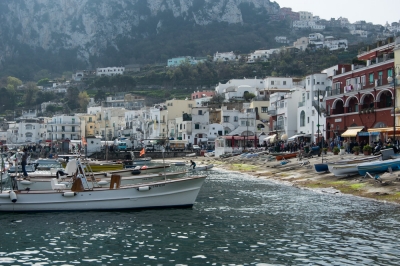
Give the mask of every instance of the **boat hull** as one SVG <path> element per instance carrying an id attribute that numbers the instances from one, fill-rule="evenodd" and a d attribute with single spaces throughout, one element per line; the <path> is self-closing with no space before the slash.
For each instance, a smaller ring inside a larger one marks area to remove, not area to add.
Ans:
<path id="1" fill-rule="evenodd" d="M 60 192 L 54 191 L 18 191 L 15 195 L 16 203 L 12 202 L 12 196 L 0 195 L 0 211 L 12 212 L 49 211 L 89 211 L 112 210 L 120 210 L 145 208 L 178 207 L 188 207 L 193 205 L 202 186 L 207 176 L 196 176 L 164 181 L 124 187 L 117 189 L 97 189 L 80 192 L 64 191 Z"/>
<path id="2" fill-rule="evenodd" d="M 369 173 L 379 173 L 388 171 L 390 167 L 393 171 L 398 170 L 400 170 L 400 158 L 398 159 L 392 159 L 388 160 L 371 162 L 363 163 L 358 165 L 358 173 L 363 176 L 368 172 Z"/>
<path id="3" fill-rule="evenodd" d="M 357 168 L 358 164 L 344 164 L 342 165 L 328 165 L 329 171 L 338 177 L 344 177 L 358 174 L 358 172 Z"/>
<path id="4" fill-rule="evenodd" d="M 121 185 L 125 186 L 130 185 L 152 182 L 160 181 L 166 179 L 178 178 L 182 177 L 187 173 L 182 171 L 183 172 L 176 172 L 158 173 L 143 175 L 139 175 L 121 176 Z M 51 178 L 30 178 L 30 180 L 25 180 L 22 178 L 16 178 L 15 181 L 17 185 L 18 190 L 28 190 L 32 191 L 45 190 L 51 190 Z M 103 187 L 105 188 L 110 186 L 111 179 L 111 175 L 104 176 L 104 174 L 101 179 L 95 176 L 96 182 L 92 182 L 88 180 L 88 184 L 89 188 L 96 187 Z M 71 178 L 67 177 L 68 178 L 60 179 L 58 182 L 66 185 L 68 189 L 71 187 L 72 183 L 70 182 Z"/>
<path id="5" fill-rule="evenodd" d="M 326 164 L 314 164 L 314 167 L 317 173 L 321 173 L 328 172 L 329 170 L 328 165 Z"/>
<path id="6" fill-rule="evenodd" d="M 288 154 L 280 155 L 276 156 L 276 160 L 280 161 L 279 160 L 294 158 L 297 157 L 297 153 L 292 153 Z"/>

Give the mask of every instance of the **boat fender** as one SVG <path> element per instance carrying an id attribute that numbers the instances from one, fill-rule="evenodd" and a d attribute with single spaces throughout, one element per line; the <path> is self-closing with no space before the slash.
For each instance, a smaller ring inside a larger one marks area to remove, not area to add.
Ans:
<path id="1" fill-rule="evenodd" d="M 13 203 L 17 202 L 17 196 L 15 192 L 14 191 L 10 191 L 9 195 L 11 200 Z"/>
<path id="2" fill-rule="evenodd" d="M 73 192 L 64 192 L 62 195 L 62 196 L 67 197 L 73 197 L 77 195 L 77 193 Z"/>
<path id="3" fill-rule="evenodd" d="M 152 188 L 148 186 L 145 186 L 137 188 L 138 191 L 148 191 Z"/>
<path id="4" fill-rule="evenodd" d="M 32 182 L 28 180 L 22 180 L 20 183 L 20 184 L 25 185 L 30 185 L 34 182 Z"/>
<path id="5" fill-rule="evenodd" d="M 134 170 L 140 170 L 142 168 L 140 166 L 136 166 L 135 168 L 134 166 Z"/>
<path id="6" fill-rule="evenodd" d="M 108 173 L 104 173 L 105 178 L 106 177 L 110 177 L 111 175 Z"/>
<path id="7" fill-rule="evenodd" d="M 138 175 L 142 172 L 138 169 L 136 169 L 132 171 L 131 174 L 134 175 Z"/>
<path id="8" fill-rule="evenodd" d="M 0 198 L 9 198 L 10 196 L 9 192 L 2 192 L 4 193 L 0 193 Z"/>
<path id="9" fill-rule="evenodd" d="M 104 180 L 102 181 L 97 182 L 97 184 L 102 186 L 105 185 L 109 184 L 109 182 Z"/>
<path id="10" fill-rule="evenodd" d="M 144 170 L 148 168 L 149 167 L 145 165 L 140 168 L 140 169 Z"/>

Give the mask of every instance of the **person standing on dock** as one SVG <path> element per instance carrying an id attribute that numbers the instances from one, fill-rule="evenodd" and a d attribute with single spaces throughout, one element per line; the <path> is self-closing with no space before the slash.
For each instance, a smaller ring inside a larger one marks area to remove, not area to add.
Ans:
<path id="1" fill-rule="evenodd" d="M 191 163 L 190 167 L 192 167 L 192 169 L 195 169 L 196 165 L 196 163 L 192 160 L 190 160 Z"/>
<path id="2" fill-rule="evenodd" d="M 28 175 L 26 169 L 28 155 L 27 152 L 27 148 L 24 148 L 23 151 L 23 153 L 21 161 L 22 170 L 24 178 L 28 178 Z"/>

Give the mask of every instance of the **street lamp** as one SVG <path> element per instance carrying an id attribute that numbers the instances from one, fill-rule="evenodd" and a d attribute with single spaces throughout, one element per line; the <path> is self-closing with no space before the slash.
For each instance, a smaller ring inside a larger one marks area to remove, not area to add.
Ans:
<path id="1" fill-rule="evenodd" d="M 318 108 L 317 119 L 318 134 L 317 137 L 318 135 L 317 141 L 319 140 L 320 128 L 319 120 L 320 110 L 320 102 L 323 98 L 323 95 L 320 94 L 320 90 L 318 90 L 318 96 L 314 96 L 314 100 L 317 101 Z M 320 146 L 321 149 L 321 153 L 322 155 L 323 141 L 321 141 L 321 145 L 317 145 Z M 322 157 L 322 161 L 323 163 L 323 159 Z"/>
<path id="2" fill-rule="evenodd" d="M 394 90 L 393 95 L 393 144 L 395 147 L 396 143 L 396 80 L 398 80 L 400 79 L 400 75 L 398 74 L 397 67 L 392 69 L 392 76 L 389 76 L 387 79 L 390 84 L 393 80 L 393 86 Z M 395 79 L 392 78 L 395 77 Z"/>

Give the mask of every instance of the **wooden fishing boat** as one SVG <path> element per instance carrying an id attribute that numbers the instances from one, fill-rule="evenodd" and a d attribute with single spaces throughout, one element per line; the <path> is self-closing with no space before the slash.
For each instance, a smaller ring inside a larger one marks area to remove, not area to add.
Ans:
<path id="1" fill-rule="evenodd" d="M 276 160 L 280 161 L 279 160 L 294 158 L 297 157 L 298 153 L 296 152 L 294 153 L 289 153 L 276 156 Z"/>

